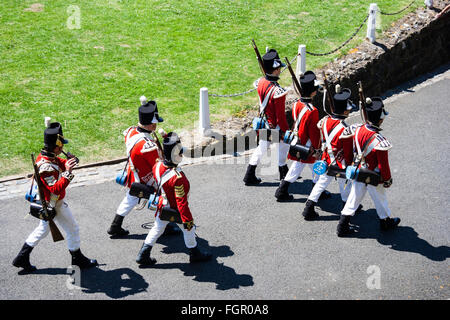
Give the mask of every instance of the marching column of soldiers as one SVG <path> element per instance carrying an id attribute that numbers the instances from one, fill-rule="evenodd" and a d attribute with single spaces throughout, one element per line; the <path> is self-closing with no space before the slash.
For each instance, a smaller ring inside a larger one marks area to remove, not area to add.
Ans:
<path id="1" fill-rule="evenodd" d="M 313 188 L 301 212 L 304 219 L 308 221 L 316 220 L 319 216 L 315 209 L 318 201 L 332 197 L 327 187 L 334 180 L 338 183 L 342 203 L 337 204 L 341 209 L 341 215 L 336 231 L 338 237 L 350 236 L 356 231 L 350 224 L 351 217 L 361 211 L 363 197 L 368 192 L 373 201 L 378 215 L 381 230 L 394 229 L 400 222 L 400 218 L 392 218 L 385 191 L 393 184 L 387 155 L 391 145 L 387 139 L 380 134 L 382 123 L 388 114 L 380 97 L 371 97 L 360 101 L 364 123 L 349 125 L 344 121 L 355 108 L 350 99 L 352 90 L 337 85 L 334 95 L 328 96 L 330 113 L 324 108 L 327 115 L 320 119 L 318 109 L 311 102 L 319 91 L 331 95 L 318 82 L 314 72 L 308 71 L 293 80 L 298 83 L 297 93 L 301 96 L 292 109 L 293 127 L 289 128 L 285 112 L 287 90 L 278 83 L 281 69 L 286 66 L 281 60 L 276 50 L 270 48 L 260 60 L 264 76 L 255 82 L 258 93 L 260 106 L 260 117 L 256 128 L 259 142 L 251 157 L 243 180 L 246 186 L 258 186 L 262 180 L 256 176 L 257 165 L 272 143 L 277 147 L 280 185 L 275 192 L 277 202 L 293 201 L 294 197 L 289 192 L 289 186 L 297 180 L 305 167 L 309 167 L 312 173 Z M 155 211 L 155 221 L 137 254 L 136 263 L 141 266 L 153 266 L 157 261 L 149 254 L 160 236 L 181 234 L 188 249 L 190 263 L 211 260 L 212 254 L 199 248 L 196 239 L 194 219 L 188 203 L 190 183 L 179 165 L 182 160 L 184 149 L 176 132 L 165 133 L 161 128 L 162 145 L 156 134 L 157 125 L 163 121 L 158 112 L 157 103 L 142 96 L 138 110 L 139 124 L 130 127 L 123 132 L 128 160 L 123 171 L 115 181 L 128 189 L 117 210 L 110 226 L 106 231 L 111 239 L 124 238 L 130 233 L 122 227 L 123 219 L 134 209 L 141 209 L 147 206 Z M 72 169 L 79 163 L 78 158 L 63 150 L 66 140 L 59 122 L 46 123 L 43 148 L 33 164 L 35 169 L 32 185 L 26 199 L 31 202 L 30 214 L 40 220 L 39 224 L 26 240 L 12 264 L 26 272 L 33 272 L 37 268 L 30 263 L 30 254 L 37 244 L 51 232 L 54 241 L 64 240 L 55 223 L 65 231 L 72 264 L 83 269 L 98 266 L 98 261 L 86 257 L 81 253 L 79 228 L 68 205 L 64 200 L 67 188 L 74 176 Z M 290 169 L 287 164 L 288 159 L 293 161 Z M 63 153 L 67 159 L 59 157 Z"/>

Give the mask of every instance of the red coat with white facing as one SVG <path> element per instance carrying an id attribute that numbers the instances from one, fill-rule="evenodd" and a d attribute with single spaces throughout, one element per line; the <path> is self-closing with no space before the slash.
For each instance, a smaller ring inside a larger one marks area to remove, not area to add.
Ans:
<path id="1" fill-rule="evenodd" d="M 307 112 L 303 115 L 298 128 L 298 136 L 301 144 L 305 146 L 309 139 L 311 142 L 311 146 L 315 149 L 319 149 L 321 141 L 320 138 L 320 131 L 317 126 L 319 119 L 319 113 L 317 109 L 311 104 L 306 105 L 304 102 L 298 101 L 292 110 L 292 116 L 294 121 L 294 125 L 303 109 L 307 107 Z M 304 163 L 315 163 L 316 158 L 310 156 L 307 160 L 299 160 Z M 297 158 L 293 157 L 288 153 L 288 159 L 298 161 Z"/>
<path id="2" fill-rule="evenodd" d="M 345 129 L 345 126 L 343 126 L 332 139 L 331 143 L 332 152 L 336 160 L 334 164 L 338 165 L 340 169 L 345 169 L 347 165 L 351 165 L 353 158 L 353 144 L 351 139 L 341 139 L 341 135 Z M 325 141 L 325 129 L 328 135 L 330 135 L 333 129 L 339 125 L 344 120 L 330 116 L 326 116 L 320 120 L 317 126 L 321 131 L 323 141 Z M 326 161 L 329 166 L 332 162 L 328 153 L 327 148 L 322 155 L 322 160 Z"/>
<path id="3" fill-rule="evenodd" d="M 373 171 L 378 168 L 384 182 L 391 179 L 391 173 L 388 158 L 388 150 L 393 147 L 388 140 L 379 133 L 373 128 L 366 124 L 358 127 L 354 132 L 353 139 L 356 141 L 357 140 L 362 149 L 364 145 L 369 139 L 375 139 L 370 142 L 369 141 L 369 145 L 373 143 L 370 153 L 365 157 L 365 161 L 368 169 Z M 370 150 L 369 148 L 366 150 Z"/>
<path id="4" fill-rule="evenodd" d="M 261 103 L 263 102 L 265 97 L 269 92 L 273 85 L 276 89 L 273 91 L 265 109 L 266 118 L 271 128 L 275 129 L 278 125 L 281 131 L 286 132 L 289 128 L 286 118 L 285 109 L 285 104 L 286 96 L 288 92 L 280 86 L 277 82 L 269 80 L 265 78 L 260 78 L 257 82 L 257 89 L 258 93 Z"/>
<path id="5" fill-rule="evenodd" d="M 154 141 L 152 136 L 146 131 L 138 127 L 133 126 L 124 131 L 125 141 L 127 149 L 127 155 L 129 156 L 130 162 L 128 166 L 127 177 L 127 186 L 130 187 L 133 182 L 137 182 L 152 185 L 153 183 L 153 176 L 152 169 L 157 160 L 161 157 L 157 146 Z M 136 181 L 136 174 L 138 177 L 139 181 Z M 134 167 L 134 170 L 131 168 Z"/>
<path id="6" fill-rule="evenodd" d="M 56 156 L 52 157 L 44 155 L 41 152 L 36 159 L 36 163 L 38 167 L 40 177 L 44 187 L 44 190 L 43 190 L 46 201 L 55 200 L 60 200 L 64 199 L 66 193 L 66 189 L 73 177 L 65 168 L 66 159 L 63 159 Z M 58 199 L 51 199 L 51 194 L 56 195 Z"/>
<path id="7" fill-rule="evenodd" d="M 167 199 L 169 204 L 172 209 L 176 209 L 180 212 L 181 220 L 185 223 L 192 222 L 193 218 L 188 204 L 188 196 L 190 189 L 190 185 L 188 180 L 183 172 L 178 168 L 171 168 L 167 166 L 162 162 L 158 161 L 153 168 L 153 174 L 156 180 L 158 176 L 162 178 L 164 173 L 168 170 L 174 170 L 174 174 L 162 187 Z M 162 201 L 158 204 L 158 208 L 157 212 L 161 209 L 162 205 Z"/>

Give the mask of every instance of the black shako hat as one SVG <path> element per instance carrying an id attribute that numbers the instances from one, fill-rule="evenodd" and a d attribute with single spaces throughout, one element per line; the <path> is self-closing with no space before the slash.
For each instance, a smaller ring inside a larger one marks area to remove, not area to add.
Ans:
<path id="1" fill-rule="evenodd" d="M 148 124 L 163 122 L 163 118 L 159 117 L 157 106 L 157 103 L 154 101 L 149 101 L 147 102 L 145 98 L 144 100 L 141 100 L 141 105 L 138 110 L 139 114 L 139 123 L 143 125 L 150 125 Z"/>
<path id="2" fill-rule="evenodd" d="M 384 105 L 381 97 L 373 97 L 371 98 L 366 100 L 366 103 L 365 108 L 368 119 L 367 120 L 371 123 L 375 125 L 377 125 L 382 118 L 383 120 L 385 116 L 389 114 L 388 112 L 384 110 Z"/>
<path id="3" fill-rule="evenodd" d="M 301 86 L 302 95 L 307 96 L 309 97 L 313 92 L 319 89 L 319 85 L 315 85 L 316 76 L 313 71 L 306 71 L 304 74 L 299 77 L 300 86 Z"/>
<path id="4" fill-rule="evenodd" d="M 268 52 L 263 55 L 262 59 L 263 63 L 263 67 L 266 73 L 270 74 L 276 69 L 280 67 L 284 67 L 286 66 L 281 60 L 276 50 L 271 48 Z"/>
<path id="5" fill-rule="evenodd" d="M 168 162 L 176 165 L 181 162 L 181 153 L 182 155 L 183 150 L 179 136 L 174 132 L 170 132 L 164 137 L 163 142 L 163 147 L 164 159 Z"/>
<path id="6" fill-rule="evenodd" d="M 62 147 L 63 144 L 67 144 L 69 142 L 63 137 L 63 133 L 61 125 L 59 122 L 54 122 L 49 124 L 47 128 L 44 131 L 44 145 L 47 149 L 47 150 L 51 151 L 57 146 Z"/>
<path id="7" fill-rule="evenodd" d="M 334 113 L 339 114 L 341 114 L 348 110 L 352 110 L 352 106 L 348 104 L 348 101 L 351 96 L 351 90 L 347 88 L 343 88 L 345 89 L 337 89 L 338 92 L 333 96 L 334 104 Z"/>

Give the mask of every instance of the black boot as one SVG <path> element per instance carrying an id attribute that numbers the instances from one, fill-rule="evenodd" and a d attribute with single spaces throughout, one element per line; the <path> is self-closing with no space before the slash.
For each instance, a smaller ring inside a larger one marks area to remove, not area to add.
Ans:
<path id="1" fill-rule="evenodd" d="M 319 200 L 322 200 L 327 199 L 331 197 L 331 193 L 329 191 L 325 190 L 321 193 L 321 194 L 319 198 Z M 314 182 L 312 185 L 313 189 L 315 185 L 315 184 Z"/>
<path id="2" fill-rule="evenodd" d="M 281 166 L 279 166 L 279 171 L 280 181 L 284 179 L 289 170 L 288 166 L 287 165 L 286 163 L 285 165 Z"/>
<path id="3" fill-rule="evenodd" d="M 182 233 L 182 230 L 178 227 L 176 223 L 172 222 L 170 223 L 168 223 L 162 235 L 163 236 L 167 236 L 176 235 Z"/>
<path id="4" fill-rule="evenodd" d="M 248 165 L 247 170 L 245 176 L 243 180 L 244 181 L 246 186 L 257 185 L 261 183 L 261 179 L 257 178 L 255 174 L 256 168 L 258 166 L 254 165 Z"/>
<path id="5" fill-rule="evenodd" d="M 74 265 L 78 266 L 80 269 L 84 269 L 93 267 L 98 266 L 98 262 L 96 260 L 87 258 L 82 254 L 80 249 L 79 249 L 75 251 L 69 251 L 72 257 L 72 261 L 71 264 Z"/>
<path id="6" fill-rule="evenodd" d="M 125 236 L 129 234 L 129 231 L 122 228 L 122 225 L 124 217 L 116 214 L 112 223 L 110 227 L 107 232 L 112 237 L 118 237 Z"/>
<path id="7" fill-rule="evenodd" d="M 360 204 L 355 212 L 355 214 L 357 214 L 362 211 L 363 206 L 364 205 Z M 347 202 L 342 201 L 342 209 L 345 207 L 346 203 Z"/>
<path id="8" fill-rule="evenodd" d="M 314 209 L 314 208 L 317 203 L 313 201 L 308 199 L 305 204 L 305 207 L 302 214 L 303 215 L 305 220 L 310 221 L 315 219 L 320 216 L 319 215 Z"/>
<path id="9" fill-rule="evenodd" d="M 343 237 L 351 235 L 356 232 L 355 231 L 349 224 L 351 216 L 345 215 L 341 215 L 337 228 L 337 236 L 339 237 Z"/>
<path id="10" fill-rule="evenodd" d="M 280 186 L 278 188 L 275 193 L 275 197 L 276 197 L 278 202 L 291 201 L 295 198 L 294 197 L 288 193 L 288 189 L 290 184 L 291 183 L 284 180 L 281 180 Z"/>
<path id="11" fill-rule="evenodd" d="M 192 248 L 189 249 L 190 261 L 190 263 L 200 262 L 210 260 L 210 259 L 212 256 L 212 254 L 208 252 L 203 252 L 199 249 L 198 248 L 198 244 L 196 247 Z"/>
<path id="12" fill-rule="evenodd" d="M 19 253 L 15 258 L 12 263 L 14 267 L 22 268 L 26 272 L 32 272 L 37 270 L 37 268 L 36 267 L 31 265 L 29 260 L 30 254 L 33 249 L 33 247 L 29 246 L 26 242 L 21 249 Z"/>
<path id="13" fill-rule="evenodd" d="M 150 257 L 151 249 L 152 251 L 152 246 L 144 243 L 141 248 L 136 259 L 136 262 L 140 265 L 150 266 L 155 264 L 157 262 L 155 258 Z"/>
<path id="14" fill-rule="evenodd" d="M 380 219 L 380 229 L 384 231 L 396 228 L 397 226 L 400 222 L 400 218 L 392 218 L 388 217 L 384 219 Z"/>

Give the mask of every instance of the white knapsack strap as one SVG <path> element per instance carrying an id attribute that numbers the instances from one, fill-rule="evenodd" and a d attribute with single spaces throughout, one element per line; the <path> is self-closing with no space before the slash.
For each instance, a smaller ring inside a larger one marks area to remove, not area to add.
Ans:
<path id="1" fill-rule="evenodd" d="M 305 105 L 298 116 L 296 120 L 294 128 L 294 132 L 296 133 L 298 132 L 298 128 L 302 118 L 308 110 L 308 107 Z"/>
<path id="2" fill-rule="evenodd" d="M 370 153 L 377 144 L 376 138 L 376 134 L 367 141 L 370 141 L 370 144 L 366 144 L 364 148 L 364 150 L 362 150 L 360 145 L 359 142 L 358 135 L 360 131 L 361 127 L 360 127 L 356 130 L 355 137 L 355 142 L 357 150 L 359 162 L 360 161 L 362 162 L 365 157 Z"/>
<path id="3" fill-rule="evenodd" d="M 325 141 L 327 149 L 327 151 L 330 157 L 331 162 L 333 163 L 335 160 L 335 158 L 332 149 L 331 143 L 334 138 L 337 134 L 344 126 L 342 122 L 341 122 L 335 127 L 333 129 L 330 134 L 331 135 L 328 135 L 327 128 L 326 123 L 327 125 L 327 120 L 330 118 L 327 118 L 324 123 L 323 127 L 323 131 L 325 136 Z"/>
<path id="4" fill-rule="evenodd" d="M 260 102 L 260 114 L 261 116 L 264 112 L 267 106 L 269 100 L 276 88 L 276 87 L 274 84 L 266 95 L 262 103 Z"/>

